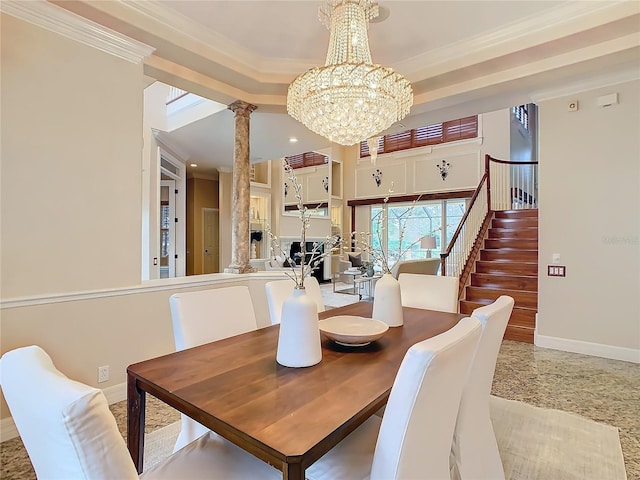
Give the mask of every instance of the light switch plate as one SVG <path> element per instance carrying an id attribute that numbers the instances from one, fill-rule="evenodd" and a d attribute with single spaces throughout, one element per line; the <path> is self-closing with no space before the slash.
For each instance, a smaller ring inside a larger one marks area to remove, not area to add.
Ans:
<path id="1" fill-rule="evenodd" d="M 566 275 L 566 266 L 554 265 L 548 265 L 548 276 L 561 277 L 565 277 Z"/>

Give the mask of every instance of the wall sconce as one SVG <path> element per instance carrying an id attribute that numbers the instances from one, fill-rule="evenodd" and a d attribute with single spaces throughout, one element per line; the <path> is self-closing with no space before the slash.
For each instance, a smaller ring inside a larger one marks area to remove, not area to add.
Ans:
<path id="1" fill-rule="evenodd" d="M 448 175 L 448 170 L 451 165 L 447 162 L 444 160 L 442 160 L 442 165 L 436 164 L 436 166 L 439 170 L 442 179 L 444 182 Z"/>
<path id="2" fill-rule="evenodd" d="M 425 236 L 421 238 L 420 243 L 420 248 L 426 250 L 427 250 L 426 258 L 431 258 L 431 249 L 435 249 L 436 247 L 436 238 L 432 236 Z"/>
<path id="3" fill-rule="evenodd" d="M 327 192 L 328 194 L 329 188 L 329 180 L 328 176 L 327 176 L 322 179 L 322 184 L 324 188 L 325 192 Z"/>
<path id="4" fill-rule="evenodd" d="M 381 183 L 382 173 L 379 169 L 375 169 L 377 170 L 371 175 L 375 178 L 374 179 L 377 186 L 378 187 L 380 187 Z"/>

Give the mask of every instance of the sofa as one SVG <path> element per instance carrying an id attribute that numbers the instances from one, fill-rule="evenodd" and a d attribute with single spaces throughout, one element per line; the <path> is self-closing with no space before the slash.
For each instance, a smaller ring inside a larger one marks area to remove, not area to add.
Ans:
<path id="1" fill-rule="evenodd" d="M 441 264 L 440 258 L 428 258 L 426 259 L 420 259 L 399 261 L 392 267 L 391 272 L 393 276 L 397 279 L 400 273 L 424 274 L 429 275 L 437 275 Z"/>

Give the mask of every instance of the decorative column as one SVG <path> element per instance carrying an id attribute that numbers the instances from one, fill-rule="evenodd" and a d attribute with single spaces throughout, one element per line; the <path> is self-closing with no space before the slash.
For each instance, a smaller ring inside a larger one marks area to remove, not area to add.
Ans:
<path id="1" fill-rule="evenodd" d="M 250 160 L 249 151 L 250 139 L 249 134 L 250 114 L 258 107 L 238 99 L 227 107 L 235 113 L 235 137 L 233 171 L 232 218 L 231 257 L 231 265 L 225 269 L 225 273 L 249 273 L 255 271 L 249 263 L 250 253 L 250 235 L 249 220 L 250 198 Z"/>

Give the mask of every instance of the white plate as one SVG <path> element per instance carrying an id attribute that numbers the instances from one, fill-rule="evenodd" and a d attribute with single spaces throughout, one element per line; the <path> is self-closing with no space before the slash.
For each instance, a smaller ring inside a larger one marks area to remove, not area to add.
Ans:
<path id="1" fill-rule="evenodd" d="M 327 318 L 319 321 L 319 328 L 327 337 L 339 344 L 349 346 L 363 346 L 382 337 L 390 327 L 387 324 L 381 321 L 369 318 L 356 316 L 342 315 Z"/>

